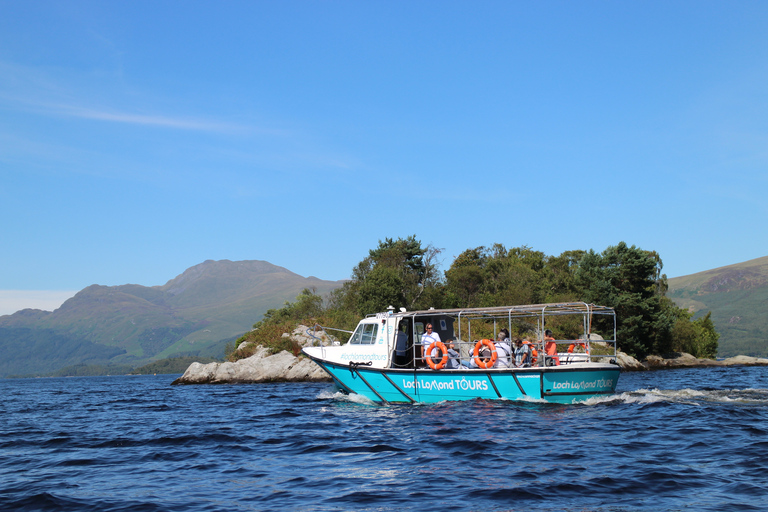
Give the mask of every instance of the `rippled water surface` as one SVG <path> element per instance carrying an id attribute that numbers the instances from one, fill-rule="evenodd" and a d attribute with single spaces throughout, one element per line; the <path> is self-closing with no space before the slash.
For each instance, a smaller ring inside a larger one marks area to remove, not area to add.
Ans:
<path id="1" fill-rule="evenodd" d="M 768 368 L 722 368 L 623 373 L 616 396 L 586 404 L 565 406 L 526 402 L 473 401 L 422 405 L 381 406 L 335 393 L 329 384 L 280 384 L 171 387 L 172 376 L 3 380 L 0 425 L 0 510 L 113 511 L 365 510 L 573 510 L 577 511 L 768 510 Z"/>

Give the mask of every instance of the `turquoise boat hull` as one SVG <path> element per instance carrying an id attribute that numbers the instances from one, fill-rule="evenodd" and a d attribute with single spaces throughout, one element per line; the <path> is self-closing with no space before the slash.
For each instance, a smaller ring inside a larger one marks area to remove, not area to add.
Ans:
<path id="1" fill-rule="evenodd" d="M 593 363 L 566 366 L 479 370 L 475 369 L 451 370 L 372 368 L 360 365 L 338 364 L 310 357 L 331 376 L 338 387 L 345 392 L 358 394 L 378 403 L 432 403 L 446 401 L 480 399 L 537 400 L 555 403 L 575 403 L 614 393 L 621 369 L 617 365 Z"/>

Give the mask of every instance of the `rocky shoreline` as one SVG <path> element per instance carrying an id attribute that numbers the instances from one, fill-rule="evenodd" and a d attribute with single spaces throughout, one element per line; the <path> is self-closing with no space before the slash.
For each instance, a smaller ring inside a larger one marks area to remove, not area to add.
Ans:
<path id="1" fill-rule="evenodd" d="M 619 351 L 619 356 L 617 361 L 624 371 L 637 371 L 667 369 L 696 368 L 707 367 L 752 366 L 768 365 L 768 358 L 760 358 L 740 355 L 722 360 L 718 360 L 699 358 L 687 353 L 680 353 L 668 354 L 664 357 L 653 355 L 649 356 L 642 362 Z"/>
<path id="2" fill-rule="evenodd" d="M 238 383 L 288 382 L 320 382 L 331 381 L 330 376 L 315 363 L 306 357 L 296 356 L 286 351 L 282 351 L 276 354 L 271 354 L 268 348 L 259 346 L 253 355 L 235 362 L 211 363 L 206 364 L 192 363 L 182 376 L 173 381 L 172 385 L 185 384 L 215 384 Z M 300 325 L 291 333 L 284 333 L 282 337 L 289 337 L 301 347 L 310 346 L 318 337 L 323 342 L 328 342 L 324 335 L 318 335 L 314 338 L 308 334 L 310 327 Z"/>
<path id="3" fill-rule="evenodd" d="M 294 355 L 286 351 L 271 355 L 267 348 L 259 347 L 252 356 L 233 362 L 200 364 L 192 363 L 181 377 L 173 381 L 172 385 L 189 384 L 264 383 L 262 382 L 326 382 L 331 380 L 327 373 L 316 364 L 307 358 Z M 656 356 L 649 356 L 642 362 L 620 351 L 616 360 L 623 371 L 635 371 L 724 366 L 749 366 L 768 365 L 768 358 L 760 358 L 745 356 L 736 356 L 722 360 L 700 359 L 686 353 L 669 354 L 664 357 Z M 310 329 L 305 326 L 298 326 L 292 333 L 283 335 L 291 338 L 301 346 L 306 346 L 314 341 L 306 332 Z"/>

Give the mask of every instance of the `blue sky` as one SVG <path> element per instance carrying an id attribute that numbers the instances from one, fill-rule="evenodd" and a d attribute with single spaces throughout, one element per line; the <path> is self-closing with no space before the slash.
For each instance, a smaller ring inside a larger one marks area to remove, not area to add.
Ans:
<path id="1" fill-rule="evenodd" d="M 443 271 L 465 249 L 499 242 L 509 247 L 526 245 L 553 256 L 572 249 L 604 249 L 621 241 L 660 253 L 669 278 L 767 256 L 768 175 L 768 3 L 691 1 L 599 2 L 468 2 L 44 1 L 0 1 L 0 315 L 94 285 L 160 285 L 205 259 L 263 259 L 305 276 L 343 280 L 382 238 L 415 236 L 442 250 Z"/>

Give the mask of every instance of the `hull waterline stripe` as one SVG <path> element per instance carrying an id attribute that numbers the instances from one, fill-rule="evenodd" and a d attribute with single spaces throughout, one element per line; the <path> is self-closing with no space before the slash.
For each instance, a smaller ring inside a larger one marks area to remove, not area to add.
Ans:
<path id="1" fill-rule="evenodd" d="M 490 373 L 488 373 L 486 374 L 492 385 L 494 390 L 499 398 L 502 396 L 498 390 L 493 379 L 492 378 Z"/>
<path id="2" fill-rule="evenodd" d="M 607 391 L 587 391 L 575 392 L 577 391 L 571 392 L 544 392 L 542 396 L 559 396 L 582 395 L 601 395 L 605 394 L 607 395 L 614 394 L 616 391 L 605 390 Z"/>
<path id="3" fill-rule="evenodd" d="M 310 359 L 313 361 L 329 375 L 330 375 L 333 380 L 339 387 L 345 391 L 350 395 L 355 393 L 350 387 L 345 384 L 333 374 L 333 372 L 329 370 L 327 365 L 311 356 Z"/>
<path id="4" fill-rule="evenodd" d="M 361 379 L 378 398 L 383 402 L 388 404 L 389 402 L 380 395 L 367 381 L 362 375 L 359 370 L 360 369 L 350 367 L 350 370 L 357 374 Z"/>
<path id="5" fill-rule="evenodd" d="M 514 379 L 514 380 L 523 396 L 525 396 L 527 395 L 525 391 L 521 385 L 517 376 L 514 372 L 512 375 Z"/>
<path id="6" fill-rule="evenodd" d="M 381 375 L 385 377 L 387 381 L 389 381 L 392 386 L 396 389 L 412 403 L 416 403 L 416 400 L 411 397 L 407 394 L 391 380 L 391 379 L 386 373 L 382 372 Z"/>
<path id="7" fill-rule="evenodd" d="M 326 365 L 317 360 L 311 359 L 316 363 L 331 376 L 332 380 L 342 389 L 346 391 L 349 395 L 355 393 L 339 379 L 326 367 Z"/>

